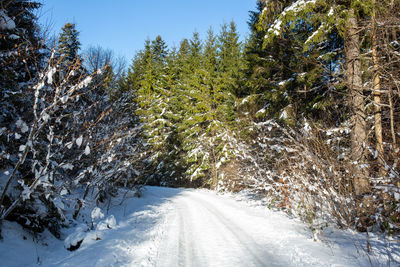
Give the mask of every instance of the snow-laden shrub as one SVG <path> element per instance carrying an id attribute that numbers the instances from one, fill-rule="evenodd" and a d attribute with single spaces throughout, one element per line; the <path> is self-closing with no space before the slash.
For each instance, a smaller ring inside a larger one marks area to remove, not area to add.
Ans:
<path id="1" fill-rule="evenodd" d="M 51 225 L 51 229 L 55 230 L 56 219 L 63 221 L 63 212 L 64 206 L 59 196 L 65 191 L 64 182 L 67 170 L 73 170 L 76 161 L 82 158 L 86 152 L 76 148 L 74 159 L 64 155 L 66 150 L 71 149 L 67 142 L 73 138 L 75 128 L 71 122 L 75 119 L 70 112 L 73 105 L 79 101 L 80 96 L 89 90 L 90 83 L 93 77 L 77 71 L 79 66 L 74 65 L 69 69 L 60 70 L 53 52 L 43 70 L 28 82 L 23 90 L 27 92 L 29 109 L 24 113 L 5 124 L 6 128 L 4 135 L 10 142 L 4 146 L 3 154 L 7 154 L 3 165 L 8 171 L 1 184 L 0 213 L 0 223 L 12 213 L 11 217 L 33 230 L 42 230 L 43 226 Z M 83 106 L 80 110 L 75 108 L 76 113 L 82 112 Z M 1 103 L 7 103 L 7 97 Z M 7 110 L 3 110 L 3 114 L 7 114 Z M 24 98 L 24 94 L 19 97 Z"/>
<path id="2" fill-rule="evenodd" d="M 310 126 L 307 122 L 296 130 L 280 125 L 275 121 L 271 120 L 263 122 L 253 123 L 247 127 L 248 139 L 240 144 L 237 156 L 240 160 L 239 175 L 243 188 L 250 188 L 268 198 L 269 206 L 285 210 L 300 217 L 311 225 L 312 229 L 316 230 L 329 224 L 333 224 L 343 227 L 350 227 L 362 230 L 375 230 L 374 226 L 394 230 L 398 229 L 399 215 L 399 190 L 395 183 L 400 179 L 395 165 L 386 163 L 387 174 L 383 177 L 376 178 L 370 177 L 373 192 L 357 199 L 353 191 L 353 175 L 351 170 L 355 167 L 369 167 L 368 164 L 356 164 L 350 160 L 350 148 L 349 141 L 350 129 L 345 125 L 341 127 L 325 129 Z M 376 153 L 374 149 L 369 149 L 372 163 Z"/>

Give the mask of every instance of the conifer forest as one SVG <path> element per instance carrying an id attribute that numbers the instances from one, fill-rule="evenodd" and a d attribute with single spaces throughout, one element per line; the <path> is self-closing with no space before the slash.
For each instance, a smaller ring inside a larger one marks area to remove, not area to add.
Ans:
<path id="1" fill-rule="evenodd" d="M 115 217 L 98 223 L 113 207 L 113 203 L 132 198 L 145 198 L 147 192 L 167 198 L 162 188 L 192 192 L 212 191 L 235 195 L 244 193 L 262 201 L 262 207 L 300 221 L 311 234 L 314 241 L 321 240 L 325 229 L 377 236 L 392 244 L 383 265 L 396 266 L 400 261 L 400 26 L 400 0 L 254 0 L 254 9 L 248 12 L 248 37 L 240 37 L 235 21 L 221 22 L 220 27 L 211 27 L 204 33 L 194 31 L 191 37 L 182 39 L 175 47 L 167 45 L 161 34 L 143 40 L 143 46 L 127 64 L 111 50 L 96 45 L 83 50 L 79 22 L 66 22 L 55 38 L 49 38 L 38 22 L 37 11 L 45 4 L 36 0 L 1 0 L 0 11 L 0 201 L 0 259 L 10 226 L 35 236 L 49 232 L 57 240 L 68 241 L 66 252 L 82 250 L 88 246 L 79 234 L 115 228 Z M 207 266 L 189 257 L 176 266 Z M 75 235 L 65 232 L 82 223 L 86 229 Z M 373 242 L 368 240 L 360 246 L 368 253 L 375 250 Z M 309 266 L 310 262 L 292 263 L 278 266 Z M 140 266 L 114 263 L 103 265 L 99 263 L 95 266 Z M 244 266 L 270 266 L 261 258 L 260 262 Z M 382 261 L 371 258 L 370 266 L 380 266 Z M 63 263 L 45 266 L 71 266 Z"/>

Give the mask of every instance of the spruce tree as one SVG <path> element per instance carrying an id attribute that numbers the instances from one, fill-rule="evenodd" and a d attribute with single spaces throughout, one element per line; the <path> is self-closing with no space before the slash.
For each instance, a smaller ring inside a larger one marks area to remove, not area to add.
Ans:
<path id="1" fill-rule="evenodd" d="M 346 68 L 347 86 L 350 97 L 349 105 L 352 111 L 352 116 L 353 128 L 351 140 L 352 146 L 352 158 L 354 162 L 365 162 L 366 158 L 364 145 L 367 140 L 365 106 L 362 85 L 361 61 L 360 50 L 359 21 L 360 17 L 371 12 L 371 0 L 366 1 L 350 0 L 338 2 L 332 1 L 319 1 L 294 2 L 290 8 L 282 12 L 272 24 L 269 28 L 266 38 L 266 42 L 270 42 L 283 33 L 281 25 L 288 25 L 288 27 L 294 28 L 299 24 L 295 22 L 302 18 L 310 22 L 313 26 L 313 33 L 309 35 L 305 43 L 304 50 L 310 50 L 336 28 L 343 37 L 345 42 L 345 52 Z M 368 179 L 368 172 L 366 168 L 360 169 L 355 166 L 354 171 L 355 176 L 353 184 L 357 195 L 362 195 L 370 191 L 370 187 Z"/>
<path id="2" fill-rule="evenodd" d="M 257 11 L 250 11 L 250 19 L 248 22 L 250 33 L 249 37 L 245 45 L 244 53 L 245 61 L 245 68 L 244 72 L 246 81 L 245 89 L 243 92 L 243 97 L 252 94 L 256 94 L 262 92 L 268 84 L 266 80 L 268 76 L 268 60 L 267 62 L 268 54 L 268 49 L 264 49 L 263 47 L 265 32 L 263 29 L 259 29 L 257 26 L 259 22 L 259 18 L 264 8 L 265 4 L 263 1 L 257 1 Z"/>
<path id="3" fill-rule="evenodd" d="M 222 25 L 218 40 L 219 45 L 218 54 L 219 59 L 218 70 L 221 76 L 223 90 L 228 91 L 236 95 L 242 94 L 239 84 L 241 77 L 243 67 L 242 52 L 242 45 L 239 41 L 239 36 L 237 32 L 236 25 L 233 20 L 229 25 L 225 24 Z"/>
<path id="4" fill-rule="evenodd" d="M 344 110 L 343 92 L 338 92 L 342 88 L 338 87 L 334 91 L 332 85 L 338 83 L 337 67 L 342 63 L 343 40 L 336 31 L 332 31 L 323 42 L 317 43 L 313 49 L 305 50 L 305 46 L 309 45 L 309 32 L 319 26 L 308 16 L 302 19 L 294 16 L 292 23 L 279 23 L 279 35 L 274 27 L 275 23 L 280 21 L 281 14 L 287 14 L 285 10 L 290 10 L 299 3 L 295 1 L 261 1 L 257 7 L 257 11 L 251 13 L 251 19 L 249 23 L 251 34 L 246 47 L 246 89 L 248 93 L 262 94 L 263 98 L 257 97 L 259 108 L 267 107 L 266 112 L 293 125 L 297 121 L 305 116 L 326 121 L 327 114 L 332 115 L 332 124 L 341 117 Z M 274 38 L 263 38 L 272 34 L 276 34 Z"/>
<path id="5" fill-rule="evenodd" d="M 134 57 L 126 75 L 126 82 L 124 85 L 125 89 L 128 90 L 135 92 L 140 89 L 140 82 L 143 77 L 144 70 L 143 57 L 143 51 L 139 51 Z"/>
<path id="6" fill-rule="evenodd" d="M 19 84 L 27 82 L 33 78 L 38 70 L 41 66 L 44 55 L 40 49 L 44 47 L 39 31 L 40 31 L 35 13 L 41 6 L 40 2 L 27 0 L 13 1 L 10 0 L 6 1 L 1 1 L 0 14 L 1 27 L 0 28 L 0 52 L 2 56 L 0 58 L 0 87 L 2 90 L 6 88 L 9 90 L 19 90 Z"/>
<path id="7" fill-rule="evenodd" d="M 330 1 L 318 0 L 314 1 L 296 1 L 276 17 L 272 22 L 263 24 L 267 28 L 266 43 L 270 43 L 283 34 L 284 27 L 294 29 L 304 22 L 311 26 L 302 48 L 305 54 L 315 53 L 320 48 L 320 44 L 325 43 L 329 40 L 338 40 L 335 35 L 340 36 L 343 40 L 344 51 L 342 55 L 342 61 L 337 64 L 332 60 L 331 63 L 338 75 L 344 75 L 345 81 L 342 86 L 337 82 L 335 87 L 345 86 L 348 98 L 347 103 L 350 112 L 348 120 L 352 129 L 350 137 L 351 150 L 349 159 L 352 165 L 352 183 L 358 206 L 363 207 L 362 202 L 364 197 L 368 198 L 372 188 L 369 180 L 370 170 L 367 159 L 367 147 L 368 141 L 366 99 L 367 92 L 365 90 L 366 78 L 362 54 L 363 50 L 367 51 L 371 49 L 370 43 L 363 42 L 361 36 L 365 29 L 362 25 L 365 20 L 369 21 L 375 10 L 374 0 L 358 1 L 360 0 Z M 368 209 L 359 208 L 356 215 L 361 218 L 358 225 L 363 229 L 371 222 Z M 388 6 L 390 1 L 383 0 Z M 267 16 L 263 15 L 264 23 Z"/>
<path id="8" fill-rule="evenodd" d="M 64 66 L 69 66 L 79 59 L 78 56 L 78 52 L 80 48 L 81 43 L 79 41 L 79 33 L 76 29 L 76 24 L 72 23 L 66 23 L 61 30 L 60 37 L 59 35 L 57 50 L 57 55 L 62 59 Z"/>
<path id="9" fill-rule="evenodd" d="M 152 42 L 152 52 L 154 56 L 154 60 L 157 62 L 164 62 L 168 54 L 167 46 L 165 42 L 159 34 Z"/>
<path id="10" fill-rule="evenodd" d="M 185 75 L 189 74 L 190 70 L 189 65 L 189 53 L 190 47 L 189 40 L 185 38 L 181 41 L 179 49 L 177 55 L 178 74 L 179 78 L 181 78 Z"/>

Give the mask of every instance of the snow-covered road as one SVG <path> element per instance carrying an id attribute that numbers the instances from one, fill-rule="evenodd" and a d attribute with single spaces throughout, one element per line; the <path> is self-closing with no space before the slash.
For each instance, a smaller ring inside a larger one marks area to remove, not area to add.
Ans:
<path id="1" fill-rule="evenodd" d="M 339 250 L 340 257 L 334 255 L 332 249 L 322 244 L 314 242 L 311 236 L 302 224 L 297 224 L 282 214 L 267 213 L 266 209 L 258 208 L 252 208 L 230 198 L 220 196 L 212 192 L 191 190 L 183 190 L 169 199 L 165 205 L 165 217 L 163 223 L 163 229 L 156 255 L 151 261 L 152 265 L 159 266 L 313 266 L 332 265 L 336 263 L 343 266 L 358 265 L 355 257 L 345 256 L 345 253 Z"/>
<path id="2" fill-rule="evenodd" d="M 258 212 L 243 210 L 233 203 L 208 193 L 195 191 L 184 191 L 170 200 L 165 222 L 165 233 L 162 237 L 161 244 L 155 262 L 155 266 L 243 266 L 288 265 L 289 261 L 277 257 L 270 248 L 271 244 L 263 236 L 263 230 L 266 226 L 264 217 Z"/>
<path id="3" fill-rule="evenodd" d="M 388 254 L 391 254 L 390 264 L 400 259 L 398 244 L 390 245 L 387 241 L 371 235 L 372 253 L 367 256 L 364 250 L 363 235 L 348 231 L 344 232 L 332 229 L 325 232 L 330 236 L 323 241 L 315 242 L 311 232 L 307 226 L 298 220 L 292 219 L 283 213 L 269 210 L 258 202 L 245 197 L 238 201 L 239 195 L 221 195 L 207 190 L 175 189 L 155 187 L 146 187 L 142 198 L 127 198 L 121 205 L 121 199 L 116 199 L 103 221 L 97 221 L 97 229 L 84 232 L 86 236 L 80 248 L 72 252 L 65 250 L 62 241 L 50 238 L 44 239 L 48 246 L 30 245 L 19 236 L 14 225 L 7 223 L 8 231 L 4 243 L 0 243 L 0 252 L 4 266 L 157 266 L 235 266 L 371 266 L 388 266 Z M 99 227 L 113 215 L 117 223 L 111 227 Z M 77 232 L 77 228 L 68 229 L 70 233 Z M 26 257 L 17 257 L 22 254 Z"/>

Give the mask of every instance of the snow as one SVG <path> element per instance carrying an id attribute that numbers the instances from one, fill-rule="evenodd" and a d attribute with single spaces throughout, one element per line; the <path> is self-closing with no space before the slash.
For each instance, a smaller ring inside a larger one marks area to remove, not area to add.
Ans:
<path id="1" fill-rule="evenodd" d="M 64 196 L 68 194 L 68 190 L 66 190 L 65 188 L 61 190 L 60 195 L 60 196 Z"/>
<path id="2" fill-rule="evenodd" d="M 32 241 L 33 237 L 25 232 L 16 223 L 4 222 L 4 240 L 0 242 L 0 251 L 3 266 L 185 266 L 372 266 L 397 266 L 400 261 L 400 249 L 396 240 L 372 234 L 368 236 L 350 231 L 340 231 L 332 227 L 327 227 L 322 230 L 312 232 L 308 226 L 298 220 L 290 218 L 284 213 L 267 209 L 262 200 L 246 193 L 221 195 L 214 192 L 203 190 L 146 187 L 141 198 L 133 198 L 123 199 L 122 194 L 110 203 L 107 218 L 102 220 L 102 211 L 98 208 L 92 210 L 92 217 L 100 220 L 92 229 L 86 224 L 78 224 L 72 228 L 63 229 L 65 242 L 55 239 L 50 233 L 45 232 Z M 74 252 L 66 249 L 79 244 L 81 245 Z M 367 253 L 367 239 L 371 246 L 371 253 Z"/>
<path id="3" fill-rule="evenodd" d="M 10 39 L 15 40 L 21 38 L 19 36 L 15 34 L 12 34 L 7 37 Z"/>
<path id="4" fill-rule="evenodd" d="M 63 164 L 59 166 L 65 170 L 73 170 L 74 167 L 75 166 L 70 163 L 65 163 L 67 164 Z"/>
<path id="5" fill-rule="evenodd" d="M 69 248 L 72 246 L 76 246 L 78 242 L 79 242 L 85 238 L 86 234 L 86 233 L 89 229 L 88 228 L 85 224 L 82 224 L 77 227 L 76 227 L 74 232 L 67 237 L 64 242 L 64 247 L 68 249 Z"/>
<path id="6" fill-rule="evenodd" d="M 305 44 L 307 44 L 313 40 L 315 36 L 321 32 L 325 29 L 325 23 L 322 23 L 317 30 L 312 33 L 306 41 Z"/>
<path id="7" fill-rule="evenodd" d="M 50 115 L 45 112 L 42 114 L 42 119 L 44 122 L 48 122 L 49 118 L 50 120 Z"/>
<path id="8" fill-rule="evenodd" d="M 240 105 L 243 105 L 249 102 L 249 97 L 247 97 L 242 100 Z"/>
<path id="9" fill-rule="evenodd" d="M 269 29 L 268 32 L 269 33 L 276 36 L 280 35 L 282 23 L 282 19 L 285 18 L 288 13 L 291 12 L 297 13 L 304 9 L 307 5 L 311 4 L 315 4 L 316 0 L 297 0 L 289 6 L 285 8 L 283 12 L 280 15 L 277 20 L 274 21 L 274 22 Z M 268 34 L 264 37 L 269 38 Z"/>
<path id="10" fill-rule="evenodd" d="M 60 99 L 63 104 L 67 103 L 69 98 L 68 95 L 64 95 L 66 96 L 61 97 L 61 99 Z"/>
<path id="11" fill-rule="evenodd" d="M 24 123 L 21 129 L 21 132 L 24 133 L 28 132 L 29 131 L 29 127 Z"/>
<path id="12" fill-rule="evenodd" d="M 334 15 L 334 11 L 333 7 L 331 7 L 329 13 L 328 11 L 328 16 L 333 16 Z"/>
<path id="13" fill-rule="evenodd" d="M 96 207 L 92 210 L 91 215 L 92 221 L 99 219 L 100 219 L 104 218 L 104 214 L 103 213 L 99 207 Z"/>
<path id="14" fill-rule="evenodd" d="M 116 221 L 115 217 L 112 215 L 110 215 L 107 219 L 102 221 L 97 224 L 96 229 L 97 230 L 105 230 L 115 228 L 117 224 Z"/>
<path id="15" fill-rule="evenodd" d="M 76 143 L 78 147 L 80 147 L 82 143 L 83 138 L 82 135 L 80 137 L 76 139 Z"/>
<path id="16" fill-rule="evenodd" d="M 309 133 L 312 129 L 307 120 L 306 119 L 304 125 L 303 130 L 305 133 Z"/>
<path id="17" fill-rule="evenodd" d="M 39 83 L 36 85 L 35 85 L 34 89 L 36 89 L 35 96 L 37 99 L 39 95 L 39 91 L 45 86 L 44 82 L 41 82 Z"/>
<path id="18" fill-rule="evenodd" d="M 16 122 L 17 129 L 18 128 L 20 129 L 22 133 L 25 133 L 29 131 L 29 128 L 25 122 L 20 119 L 19 118 Z"/>
<path id="19" fill-rule="evenodd" d="M 258 114 L 262 114 L 262 115 L 266 113 L 266 112 L 265 108 L 263 108 L 259 110 L 255 113 Z"/>
<path id="20" fill-rule="evenodd" d="M 0 29 L 5 30 L 11 30 L 15 29 L 16 25 L 14 21 L 9 17 L 7 15 L 5 10 L 1 9 L 0 10 Z"/>
<path id="21" fill-rule="evenodd" d="M 90 76 L 87 77 L 82 81 L 78 84 L 77 88 L 81 89 L 88 86 L 92 81 L 92 77 Z"/>
<path id="22" fill-rule="evenodd" d="M 282 119 L 287 119 L 288 117 L 288 115 L 286 110 L 283 110 L 279 118 Z"/>
<path id="23" fill-rule="evenodd" d="M 30 196 L 32 192 L 28 186 L 26 186 L 23 180 L 18 180 L 18 182 L 21 186 L 23 189 L 22 193 L 21 194 L 22 198 L 24 201 L 30 198 Z"/>
<path id="24" fill-rule="evenodd" d="M 294 81 L 294 78 L 289 78 L 289 79 L 282 81 L 278 83 L 279 86 L 283 86 L 290 82 Z"/>
<path id="25" fill-rule="evenodd" d="M 53 203 L 55 206 L 57 208 L 61 210 L 65 209 L 64 203 L 63 203 L 61 198 L 60 197 L 56 197 L 55 199 L 54 197 Z"/>
<path id="26" fill-rule="evenodd" d="M 87 145 L 84 152 L 85 155 L 89 155 L 91 151 L 90 152 L 90 148 L 89 145 Z"/>
<path id="27" fill-rule="evenodd" d="M 48 84 L 52 84 L 53 82 L 53 77 L 56 72 L 57 69 L 54 67 L 50 69 L 49 70 L 47 74 L 47 76 Z"/>
<path id="28" fill-rule="evenodd" d="M 73 145 L 73 142 L 68 142 L 67 144 L 66 142 L 66 147 L 69 149 L 71 149 Z"/>

